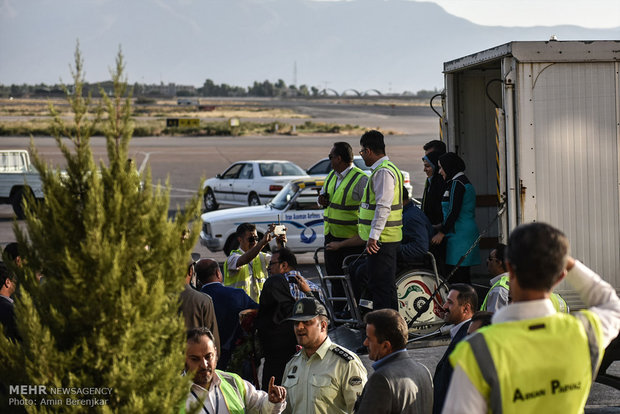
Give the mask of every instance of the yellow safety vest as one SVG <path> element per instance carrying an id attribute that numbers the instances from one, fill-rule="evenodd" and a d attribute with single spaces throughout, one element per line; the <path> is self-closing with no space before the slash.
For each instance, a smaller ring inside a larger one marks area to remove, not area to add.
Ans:
<path id="1" fill-rule="evenodd" d="M 591 386 L 603 356 L 601 323 L 597 315 L 589 311 L 582 311 L 573 316 L 561 313 L 539 318 L 495 324 L 483 328 L 459 343 L 450 357 L 451 364 L 462 368 L 471 382 L 486 400 L 490 413 L 575 413 L 583 411 Z"/>
<path id="2" fill-rule="evenodd" d="M 375 193 L 372 184 L 372 177 L 382 168 L 387 168 L 394 174 L 395 180 L 394 197 L 392 203 L 390 212 L 385 227 L 382 232 L 379 239 L 380 242 L 397 242 L 402 240 L 402 214 L 403 204 L 402 195 L 403 179 L 402 174 L 398 168 L 389 160 L 384 160 L 372 173 L 365 188 L 360 206 L 358 226 L 358 234 L 363 240 L 367 241 L 369 237 L 371 229 L 371 224 L 375 214 L 376 206 L 376 202 Z"/>
<path id="3" fill-rule="evenodd" d="M 246 391 L 243 379 L 237 374 L 216 370 L 216 372 L 221 381 L 220 384 L 220 389 L 227 408 L 229 413 L 234 414 L 245 414 L 245 395 Z M 184 402 L 179 411 L 182 414 L 186 414 L 185 404 Z"/>
<path id="4" fill-rule="evenodd" d="M 325 183 L 325 191 L 329 196 L 329 203 L 324 212 L 324 235 L 330 234 L 335 237 L 342 238 L 349 238 L 357 235 L 358 213 L 360 201 L 353 199 L 353 189 L 366 174 L 359 168 L 354 165 L 343 179 L 337 189 L 336 187 L 337 175 L 333 169 L 327 177 Z"/>
<path id="5" fill-rule="evenodd" d="M 252 278 L 255 279 L 255 286 L 251 282 L 251 278 L 249 272 L 248 264 L 242 266 L 233 276 L 228 268 L 228 262 L 224 261 L 224 285 L 243 289 L 255 302 L 259 302 L 260 293 L 266 280 L 267 276 L 266 272 L 267 262 L 265 253 L 261 252 L 251 261 L 253 275 Z M 245 254 L 241 250 L 233 250 L 230 254 L 234 253 Z"/>
<path id="6" fill-rule="evenodd" d="M 564 299 L 560 295 L 555 293 L 551 293 L 550 298 L 554 307 L 557 312 L 565 313 L 569 313 L 570 309 L 568 305 Z M 500 286 L 509 291 L 509 276 L 507 275 L 501 277 L 499 281 L 494 284 L 489 291 L 489 292 L 496 287 Z M 486 306 L 489 295 L 489 293 L 487 293 L 481 307 L 482 312 L 487 310 Z"/>

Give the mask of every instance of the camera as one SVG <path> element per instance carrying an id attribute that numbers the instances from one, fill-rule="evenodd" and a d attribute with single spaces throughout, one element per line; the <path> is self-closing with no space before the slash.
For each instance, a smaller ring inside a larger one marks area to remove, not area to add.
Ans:
<path id="1" fill-rule="evenodd" d="M 286 232 L 286 227 L 283 225 L 277 225 L 274 227 L 273 234 L 276 236 L 284 235 Z"/>

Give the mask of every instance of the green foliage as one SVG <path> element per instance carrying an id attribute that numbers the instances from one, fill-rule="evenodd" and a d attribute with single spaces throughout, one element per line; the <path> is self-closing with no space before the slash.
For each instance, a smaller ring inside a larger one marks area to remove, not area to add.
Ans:
<path id="1" fill-rule="evenodd" d="M 0 334 L 0 362 L 3 385 L 25 384 L 52 387 L 104 387 L 113 389 L 106 405 L 96 407 L 64 405 L 50 406 L 27 406 L 27 412 L 176 412 L 186 397 L 190 379 L 180 375 L 184 358 L 184 324 L 178 313 L 178 297 L 184 286 L 185 263 L 198 235 L 199 194 L 173 219 L 168 218 L 169 190 L 151 186 L 150 170 L 142 178 L 127 155 L 132 134 L 130 94 L 123 74 L 124 64 L 120 50 L 112 73 L 111 96 L 102 90 L 102 106 L 93 107 L 90 97 L 83 97 L 83 69 L 81 55 L 77 46 L 73 73 L 74 87 L 64 89 L 73 113 L 73 128 L 69 128 L 51 105 L 56 142 L 66 161 L 66 173 L 47 165 L 31 144 L 32 159 L 41 176 L 45 198 L 42 204 L 27 199 L 25 231 L 15 223 L 14 229 L 25 266 L 13 269 L 17 274 L 21 295 L 16 301 L 17 322 L 22 342 L 11 342 Z M 104 131 L 107 145 L 107 162 L 95 162 L 90 147 L 90 137 L 99 126 Z M 182 235 L 191 223 L 195 219 L 189 239 L 182 241 Z M 45 275 L 41 284 L 36 277 L 38 272 Z M 3 404 L 7 403 L 8 395 L 0 395 Z M 9 390 L 0 386 L 2 394 Z"/>

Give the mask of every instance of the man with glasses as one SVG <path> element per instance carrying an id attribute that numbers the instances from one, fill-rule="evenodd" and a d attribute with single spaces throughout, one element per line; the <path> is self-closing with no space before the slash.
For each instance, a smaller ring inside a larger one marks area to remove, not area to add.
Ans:
<path id="1" fill-rule="evenodd" d="M 270 225 L 269 229 L 265 234 L 261 240 L 258 236 L 255 225 L 250 223 L 242 223 L 238 227 L 236 232 L 239 243 L 239 249 L 232 250 L 224 265 L 224 285 L 243 289 L 255 302 L 259 301 L 260 294 L 266 279 L 268 271 L 267 266 L 271 257 L 269 253 L 265 253 L 261 251 L 273 238 L 273 233 L 274 225 Z M 285 235 L 277 236 L 277 241 L 278 247 L 282 247 L 286 239 Z"/>
<path id="2" fill-rule="evenodd" d="M 297 264 L 296 257 L 289 248 L 283 248 L 274 252 L 269 263 L 269 276 L 262 291 L 257 322 L 258 336 L 265 361 L 263 368 L 262 386 L 263 390 L 267 390 L 268 381 L 271 376 L 275 377 L 275 384 L 281 384 L 285 365 L 296 351 L 297 342 L 294 334 L 292 321 L 286 321 L 292 312 L 295 301 L 305 297 L 314 297 L 324 302 L 324 296 L 320 287 L 304 278 L 295 268 Z"/>
<path id="3" fill-rule="evenodd" d="M 345 142 L 335 142 L 329 154 L 332 169 L 326 178 L 325 183 L 318 198 L 318 203 L 325 208 L 324 213 L 324 243 L 326 247 L 333 242 L 340 242 L 358 235 L 357 231 L 359 207 L 368 179 L 367 175 L 359 168 L 353 164 L 353 152 L 351 146 Z M 343 275 L 342 266 L 343 261 L 346 256 L 362 253 L 363 249 L 362 245 L 336 249 L 326 249 L 324 253 L 325 266 L 327 275 Z M 332 283 L 332 296 L 343 297 L 345 292 L 341 283 Z M 345 303 L 339 302 L 334 305 L 337 311 L 341 311 Z"/>
<path id="4" fill-rule="evenodd" d="M 369 290 L 372 294 L 373 306 L 374 310 L 386 308 L 398 309 L 395 281 L 395 275 L 397 263 L 397 256 L 402 238 L 403 186 L 403 177 L 401 172 L 389 159 L 386 154 L 383 134 L 375 130 L 369 130 L 361 137 L 360 144 L 362 148 L 359 152 L 367 166 L 373 170 L 366 186 L 360 206 L 358 230 L 360 238 L 366 242 L 366 251 L 369 255 L 367 265 Z"/>
<path id="5" fill-rule="evenodd" d="M 511 302 L 509 294 L 510 293 L 509 274 L 506 267 L 504 256 L 506 245 L 499 242 L 495 249 L 491 251 L 487 259 L 487 269 L 493 277 L 490 281 L 491 287 L 484 300 L 481 306 L 482 311 L 494 312 L 507 305 Z M 550 299 L 557 312 L 569 313 L 570 309 L 567 303 L 559 294 L 551 293 Z"/>

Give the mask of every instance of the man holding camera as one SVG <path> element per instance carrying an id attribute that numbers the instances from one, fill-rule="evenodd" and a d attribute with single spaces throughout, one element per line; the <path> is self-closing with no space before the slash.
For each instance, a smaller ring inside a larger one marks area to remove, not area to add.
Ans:
<path id="1" fill-rule="evenodd" d="M 260 294 L 268 274 L 268 270 L 267 265 L 271 257 L 269 253 L 262 252 L 262 250 L 272 239 L 277 226 L 272 224 L 261 240 L 258 236 L 255 225 L 251 223 L 242 223 L 237 228 L 236 232 L 239 243 L 239 249 L 232 250 L 224 265 L 224 285 L 243 289 L 255 302 L 259 302 Z M 286 241 L 286 235 L 283 233 L 276 236 L 278 247 L 282 247 Z"/>

